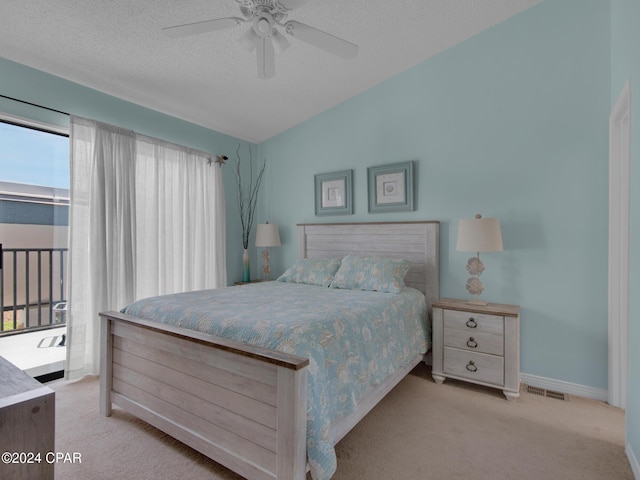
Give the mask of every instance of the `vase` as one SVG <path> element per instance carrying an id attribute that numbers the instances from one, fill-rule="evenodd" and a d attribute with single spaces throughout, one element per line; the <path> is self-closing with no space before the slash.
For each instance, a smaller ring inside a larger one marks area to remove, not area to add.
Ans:
<path id="1" fill-rule="evenodd" d="M 248 249 L 244 249 L 242 258 L 243 260 L 243 267 L 242 282 L 246 282 L 246 283 L 250 282 L 250 260 L 249 256 Z"/>

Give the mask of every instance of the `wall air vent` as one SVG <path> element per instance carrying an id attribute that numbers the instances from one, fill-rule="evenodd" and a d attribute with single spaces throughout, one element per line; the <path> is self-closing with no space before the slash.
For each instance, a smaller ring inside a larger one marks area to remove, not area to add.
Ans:
<path id="1" fill-rule="evenodd" d="M 568 396 L 564 393 L 554 391 L 528 385 L 523 385 L 523 390 L 527 393 L 535 395 L 547 397 L 565 401 L 568 401 Z"/>

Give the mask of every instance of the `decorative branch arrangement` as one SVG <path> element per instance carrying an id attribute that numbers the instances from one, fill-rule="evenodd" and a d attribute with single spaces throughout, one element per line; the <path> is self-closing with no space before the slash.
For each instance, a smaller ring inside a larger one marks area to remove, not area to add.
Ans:
<path id="1" fill-rule="evenodd" d="M 247 250 L 249 243 L 249 237 L 251 230 L 253 224 L 258 195 L 262 179 L 266 166 L 266 157 L 262 168 L 258 174 L 254 185 L 253 174 L 253 162 L 251 149 L 249 146 L 249 167 L 250 171 L 249 184 L 243 187 L 240 165 L 241 161 L 239 152 L 240 148 L 240 143 L 236 150 L 237 161 L 236 172 L 236 181 L 238 189 L 238 204 L 242 229 L 242 238 L 243 248 Z"/>

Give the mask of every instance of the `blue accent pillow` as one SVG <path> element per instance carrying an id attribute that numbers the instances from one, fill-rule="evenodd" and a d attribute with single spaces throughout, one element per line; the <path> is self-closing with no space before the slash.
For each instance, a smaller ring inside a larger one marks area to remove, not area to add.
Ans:
<path id="1" fill-rule="evenodd" d="M 392 293 L 399 293 L 405 285 L 404 278 L 410 267 L 410 261 L 402 259 L 381 257 L 347 256 L 342 259 L 340 267 L 334 277 L 331 288 L 373 291 Z"/>
<path id="2" fill-rule="evenodd" d="M 277 280 L 282 282 L 299 283 L 328 287 L 334 279 L 334 275 L 338 270 L 342 261 L 337 258 L 306 258 L 297 260 L 289 269 L 280 276 Z"/>

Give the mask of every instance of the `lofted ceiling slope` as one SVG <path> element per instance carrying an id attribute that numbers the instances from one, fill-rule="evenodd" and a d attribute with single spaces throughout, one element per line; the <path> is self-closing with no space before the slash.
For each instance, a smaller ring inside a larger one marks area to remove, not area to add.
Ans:
<path id="1" fill-rule="evenodd" d="M 287 17 L 320 29 L 359 45 L 359 53 L 354 60 L 344 60 L 289 36 L 292 47 L 275 57 L 275 78 L 258 79 L 255 53 L 248 52 L 236 41 L 250 25 L 181 38 L 169 38 L 160 30 L 165 27 L 224 17 L 242 17 L 236 0 L 55 0 L 5 0 L 2 6 L 0 18 L 0 56 L 158 111 L 255 143 L 262 142 L 486 29 L 537 4 L 542 0 L 311 0 L 290 12 Z"/>

